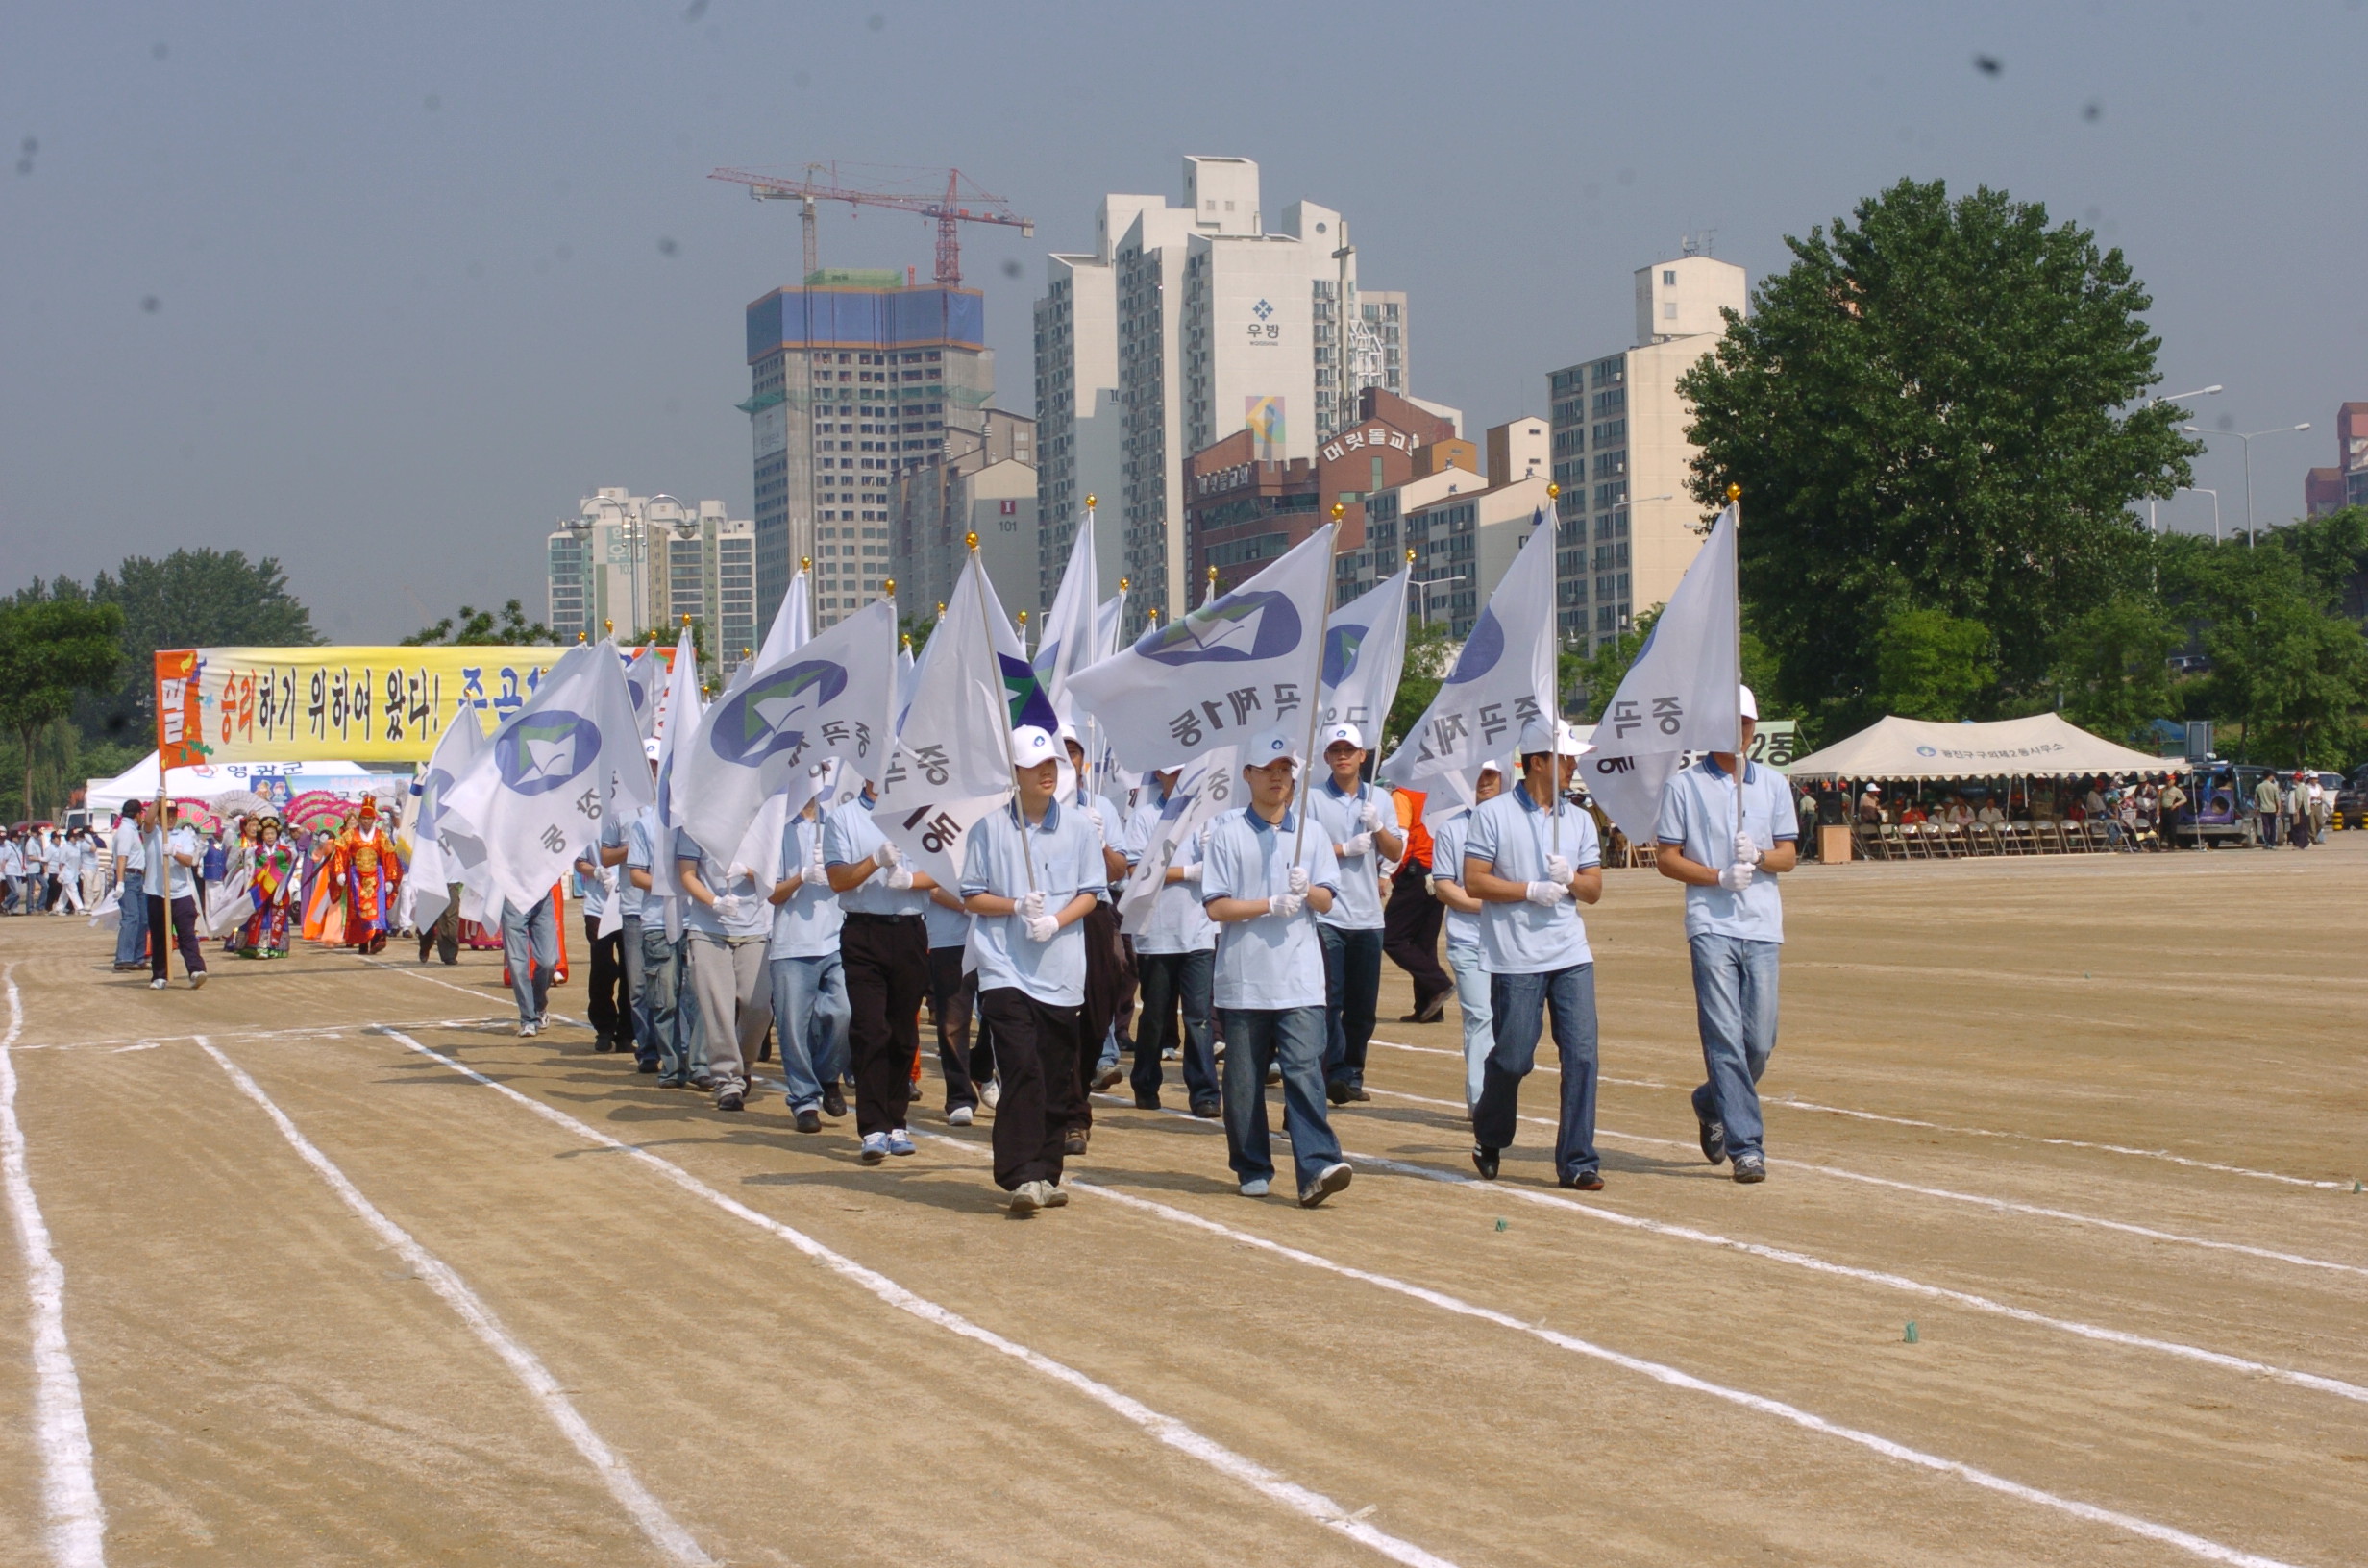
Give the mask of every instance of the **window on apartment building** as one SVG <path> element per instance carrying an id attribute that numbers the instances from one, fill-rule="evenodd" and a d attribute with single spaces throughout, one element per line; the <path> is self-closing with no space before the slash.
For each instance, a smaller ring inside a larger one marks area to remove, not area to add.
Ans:
<path id="1" fill-rule="evenodd" d="M 1665 269 L 1663 273 L 1663 282 L 1665 286 L 1675 286 L 1677 282 L 1677 275 L 1673 269 Z"/>

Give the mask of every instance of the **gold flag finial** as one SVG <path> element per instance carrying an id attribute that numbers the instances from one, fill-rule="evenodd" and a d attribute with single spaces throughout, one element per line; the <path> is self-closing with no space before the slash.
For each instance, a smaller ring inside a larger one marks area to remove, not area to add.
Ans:
<path id="1" fill-rule="evenodd" d="M 587 640 L 587 634 L 580 630 L 579 632 L 579 643 L 583 645 Z"/>
<path id="2" fill-rule="evenodd" d="M 974 552 L 978 547 L 979 537 L 975 530 L 966 533 L 966 548 Z"/>
<path id="3" fill-rule="evenodd" d="M 1098 499 L 1094 494 L 1090 493 L 1085 497 L 1085 503 L 1090 510 L 1096 507 Z"/>
<path id="4" fill-rule="evenodd" d="M 811 567 L 811 558 L 806 556 L 802 556 L 800 564 L 802 571 L 810 571 Z"/>
<path id="5" fill-rule="evenodd" d="M 1336 501 L 1330 508 L 1330 515 L 1336 523 L 1345 516 L 1345 503 Z"/>
<path id="6" fill-rule="evenodd" d="M 681 624 L 686 628 L 690 625 L 692 618 L 688 612 L 684 612 L 681 617 Z"/>
<path id="7" fill-rule="evenodd" d="M 882 580 L 882 590 L 884 595 L 891 597 L 896 593 L 896 579 L 889 577 Z"/>
<path id="8" fill-rule="evenodd" d="M 1130 579 L 1126 576 L 1122 576 L 1120 585 L 1122 593 L 1129 591 L 1131 586 Z"/>
<path id="9" fill-rule="evenodd" d="M 1024 629 L 1027 623 L 1029 615 L 1028 610 L 1023 609 L 1017 612 L 1018 625 Z"/>
<path id="10" fill-rule="evenodd" d="M 613 633 L 614 623 L 612 619 L 604 619 L 604 630 Z"/>
<path id="11" fill-rule="evenodd" d="M 1417 560 L 1417 551 L 1411 547 L 1406 550 L 1405 554 L 1406 562 L 1410 568 Z"/>
<path id="12" fill-rule="evenodd" d="M 1739 501 L 1741 491 L 1739 484 L 1730 482 L 1726 487 L 1725 494 L 1727 500 L 1731 504 Z"/>
<path id="13" fill-rule="evenodd" d="M 912 648 L 912 639 L 910 633 L 901 635 L 901 645 L 903 651 L 909 654 Z"/>
<path id="14" fill-rule="evenodd" d="M 1558 482 L 1549 481 L 1548 490 L 1549 499 L 1557 499 L 1562 490 Z"/>

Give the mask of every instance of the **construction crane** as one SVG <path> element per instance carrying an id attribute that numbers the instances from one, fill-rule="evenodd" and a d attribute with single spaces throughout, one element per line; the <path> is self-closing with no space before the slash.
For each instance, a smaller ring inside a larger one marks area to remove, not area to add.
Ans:
<path id="1" fill-rule="evenodd" d="M 754 200 L 796 200 L 802 203 L 804 277 L 811 278 L 819 267 L 816 223 L 816 202 L 844 201 L 852 207 L 875 206 L 915 212 L 936 221 L 938 230 L 934 278 L 940 287 L 958 287 L 961 282 L 957 225 L 966 221 L 1014 227 L 1032 238 L 1033 221 L 1011 212 L 1005 200 L 970 186 L 966 197 L 964 177 L 958 169 L 946 170 L 943 197 L 842 184 L 835 164 L 808 163 L 800 178 L 783 178 L 732 168 L 716 169 L 709 178 L 745 185 Z M 933 184 L 937 171 L 927 171 Z"/>

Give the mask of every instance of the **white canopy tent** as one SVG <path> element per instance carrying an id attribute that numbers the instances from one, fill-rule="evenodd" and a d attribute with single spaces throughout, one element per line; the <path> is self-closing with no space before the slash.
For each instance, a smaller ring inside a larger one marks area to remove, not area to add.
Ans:
<path id="1" fill-rule="evenodd" d="M 1952 723 L 1887 717 L 1864 730 L 1793 761 L 1786 771 L 1791 778 L 1910 779 L 2089 776 L 2189 771 L 2190 764 L 2183 759 L 2156 756 L 2107 741 L 2076 726 L 2053 712 L 2014 720 Z"/>
<path id="2" fill-rule="evenodd" d="M 206 765 L 173 768 L 166 782 L 169 794 L 178 798 L 208 798 L 244 789 L 280 801 L 315 789 L 358 799 L 366 795 L 387 796 L 408 785 L 402 775 L 371 772 L 352 761 L 332 759 L 303 762 Z M 154 799 L 159 792 L 159 755 L 154 752 L 115 778 L 88 780 L 85 803 L 94 813 L 114 812 L 129 800 Z"/>

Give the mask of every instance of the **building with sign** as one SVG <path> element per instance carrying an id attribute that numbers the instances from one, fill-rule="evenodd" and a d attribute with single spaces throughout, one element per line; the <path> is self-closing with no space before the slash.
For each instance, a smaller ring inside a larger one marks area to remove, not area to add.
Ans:
<path id="1" fill-rule="evenodd" d="M 1356 257 L 1339 212 L 1302 201 L 1266 220 L 1256 162 L 1243 158 L 1186 157 L 1180 207 L 1154 196 L 1110 195 L 1097 208 L 1095 250 L 1050 257 L 1047 294 L 1036 309 L 1037 381 L 1043 438 L 1041 578 L 1055 582 L 1090 493 L 1099 500 L 1098 525 L 1118 548 L 1100 558 L 1132 578 L 1129 628 L 1151 607 L 1172 616 L 1196 595 L 1185 522 L 1186 455 L 1248 430 L 1257 463 L 1313 460 L 1318 446 L 1354 421 L 1357 394 L 1368 386 L 1404 394 L 1410 353 L 1408 304 L 1403 294 L 1359 292 Z"/>
<path id="2" fill-rule="evenodd" d="M 1548 377 L 1552 478 L 1560 484 L 1557 613 L 1565 645 L 1584 652 L 1631 625 L 1636 613 L 1665 602 L 1700 547 L 1701 509 L 1687 494 L 1695 449 L 1684 433 L 1692 416 L 1675 390 L 1679 378 L 1712 349 L 1724 328 L 1723 310 L 1745 311 L 1749 285 L 1742 267 L 1690 254 L 1637 271 L 1635 343 L 1623 351 L 1553 371 Z"/>
<path id="3" fill-rule="evenodd" d="M 966 535 L 975 531 L 987 575 L 1007 614 L 1040 616 L 1051 594 L 1039 592 L 1038 422 L 1000 410 L 986 410 L 979 429 L 949 431 L 943 453 L 899 476 L 892 495 L 889 541 L 876 548 L 881 558 L 893 558 L 899 617 L 926 623 L 952 592 L 967 558 Z"/>
<path id="4" fill-rule="evenodd" d="M 728 519 L 723 502 L 710 500 L 688 504 L 669 495 L 636 496 L 622 487 L 604 487 L 580 501 L 577 517 L 562 520 L 547 537 L 548 624 L 564 643 L 580 635 L 595 642 L 612 629 L 627 642 L 645 630 L 676 627 L 686 614 L 704 625 L 723 669 L 736 668 L 743 649 L 758 643 L 754 522 Z"/>
<path id="5" fill-rule="evenodd" d="M 2335 424 L 2338 464 L 2332 467 L 2308 469 L 2306 478 L 2306 516 L 2321 516 L 2351 506 L 2368 506 L 2368 403 L 2347 402 L 2339 406 Z"/>
<path id="6" fill-rule="evenodd" d="M 888 573 L 886 553 L 859 553 L 865 545 L 886 546 L 896 478 L 943 456 L 950 434 L 980 431 L 993 392 L 993 355 L 984 343 L 983 296 L 978 290 L 914 285 L 898 272 L 822 270 L 797 287 L 778 288 L 746 307 L 746 352 L 753 390 L 741 408 L 751 416 L 753 445 L 758 631 L 771 622 L 800 558 L 815 560 L 811 605 L 819 630 L 874 598 Z"/>

